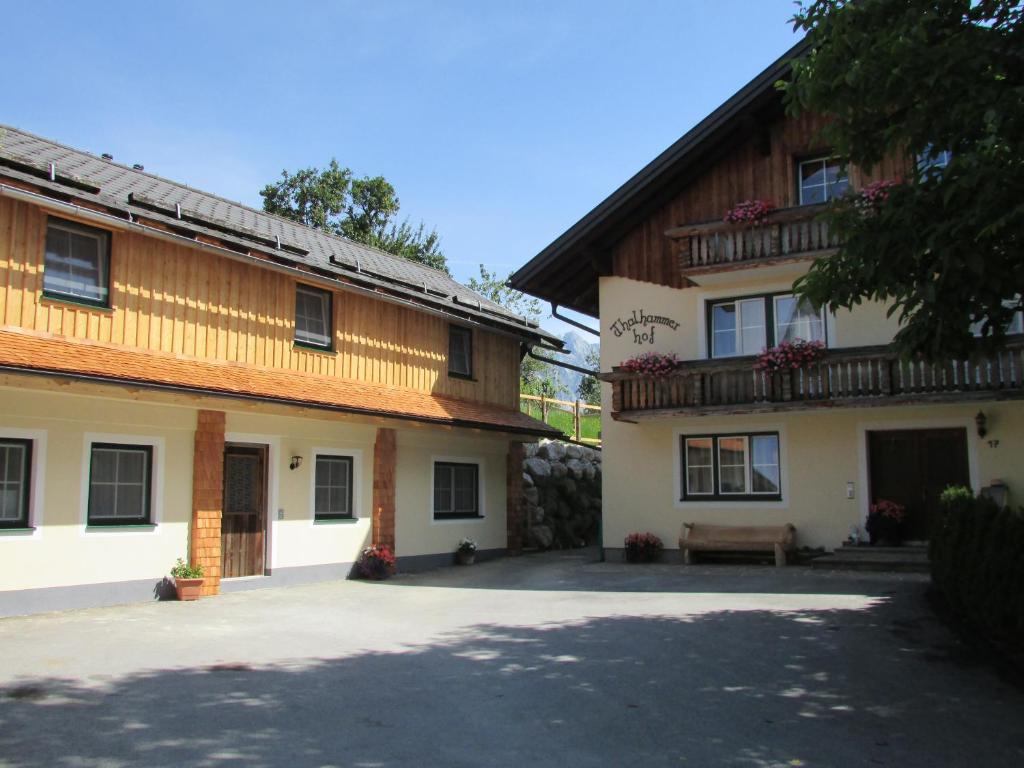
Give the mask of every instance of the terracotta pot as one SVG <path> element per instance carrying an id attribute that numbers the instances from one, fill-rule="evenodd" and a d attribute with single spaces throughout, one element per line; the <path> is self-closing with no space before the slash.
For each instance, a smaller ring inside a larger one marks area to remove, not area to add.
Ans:
<path id="1" fill-rule="evenodd" d="M 178 600 L 183 601 L 193 601 L 200 598 L 202 586 L 204 582 L 204 578 L 185 579 L 175 578 L 175 587 Z"/>
<path id="2" fill-rule="evenodd" d="M 468 566 L 474 564 L 475 560 L 475 552 L 470 552 L 456 551 L 456 561 L 458 565 Z"/>

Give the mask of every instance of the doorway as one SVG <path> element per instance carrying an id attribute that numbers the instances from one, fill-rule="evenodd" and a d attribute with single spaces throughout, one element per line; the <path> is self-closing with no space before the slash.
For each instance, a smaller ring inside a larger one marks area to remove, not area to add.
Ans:
<path id="1" fill-rule="evenodd" d="M 221 529 L 222 578 L 264 575 L 267 510 L 267 446 L 227 443 L 224 452 L 224 488 Z"/>
<path id="2" fill-rule="evenodd" d="M 953 485 L 970 486 L 967 446 L 967 432 L 964 428 L 868 431 L 868 453 L 871 503 L 886 499 L 904 505 L 907 511 L 906 539 L 925 541 L 939 516 L 939 496 L 946 487 Z"/>

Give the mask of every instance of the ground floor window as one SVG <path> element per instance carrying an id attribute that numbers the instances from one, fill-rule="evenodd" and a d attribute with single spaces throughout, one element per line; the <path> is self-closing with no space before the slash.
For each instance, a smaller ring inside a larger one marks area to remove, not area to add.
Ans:
<path id="1" fill-rule="evenodd" d="M 681 498 L 685 501 L 708 500 L 781 500 L 781 465 L 778 433 L 755 433 L 681 436 L 682 476 Z"/>
<path id="2" fill-rule="evenodd" d="M 314 505 L 314 520 L 349 519 L 354 518 L 353 497 L 353 457 L 337 455 L 316 455 Z"/>
<path id="3" fill-rule="evenodd" d="M 434 462 L 433 507 L 434 519 L 469 518 L 480 516 L 479 489 L 479 465 L 474 463 Z"/>
<path id="4" fill-rule="evenodd" d="M 90 471 L 89 476 L 88 525 L 108 525 L 147 524 L 151 523 L 152 446 L 103 443 L 92 443 L 91 448 Z"/>
<path id="5" fill-rule="evenodd" d="M 29 524 L 29 503 L 32 449 L 32 440 L 5 438 L 0 437 L 0 528 L 27 528 Z"/>

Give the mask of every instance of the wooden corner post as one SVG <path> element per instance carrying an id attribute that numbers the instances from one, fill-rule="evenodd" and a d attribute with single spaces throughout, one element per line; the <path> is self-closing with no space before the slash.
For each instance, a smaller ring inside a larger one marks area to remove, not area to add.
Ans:
<path id="1" fill-rule="evenodd" d="M 225 412 L 201 410 L 198 411 L 194 445 L 192 517 L 189 541 L 189 559 L 192 565 L 202 565 L 204 572 L 204 582 L 201 594 L 205 596 L 218 594 L 222 572 L 221 527 L 223 496 L 223 474 L 225 431 Z"/>
<path id="2" fill-rule="evenodd" d="M 395 429 L 385 428 L 378 428 L 374 450 L 372 506 L 372 529 L 373 545 L 386 546 L 394 552 L 396 543 L 395 526 L 395 485 L 397 457 L 396 434 Z"/>
<path id="3" fill-rule="evenodd" d="M 506 547 L 508 554 L 520 554 L 523 546 L 523 513 L 524 509 L 523 494 L 523 468 L 524 450 L 522 442 L 509 442 L 506 470 L 506 508 L 507 542 Z"/>

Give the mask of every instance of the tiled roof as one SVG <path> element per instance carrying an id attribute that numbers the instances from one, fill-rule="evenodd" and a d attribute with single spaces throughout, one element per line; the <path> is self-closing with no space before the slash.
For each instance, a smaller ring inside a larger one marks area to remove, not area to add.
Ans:
<path id="1" fill-rule="evenodd" d="M 0 175 L 7 174 L 11 162 L 32 165 L 37 171 L 53 164 L 56 187 L 62 183 L 73 188 L 69 192 L 137 215 L 148 216 L 161 209 L 173 212 L 180 210 L 198 221 L 233 232 L 242 240 L 261 240 L 275 244 L 279 238 L 287 258 L 318 270 L 347 277 L 361 273 L 385 281 L 394 281 L 420 290 L 431 304 L 449 308 L 460 317 L 473 307 L 485 313 L 498 325 L 528 337 L 541 337 L 561 347 L 560 340 L 457 282 L 444 272 L 345 239 L 202 191 L 59 144 L 12 127 L 0 125 Z M 9 173 L 18 178 L 17 170 Z"/>
<path id="2" fill-rule="evenodd" d="M 331 410 L 448 425 L 552 437 L 559 435 L 558 431 L 516 410 L 495 405 L 334 377 L 318 376 L 291 371 L 258 369 L 236 363 L 201 361 L 171 354 L 138 351 L 99 342 L 76 340 L 7 327 L 0 329 L 0 370 L 12 370 L 191 391 L 215 395 L 270 401 Z"/>

